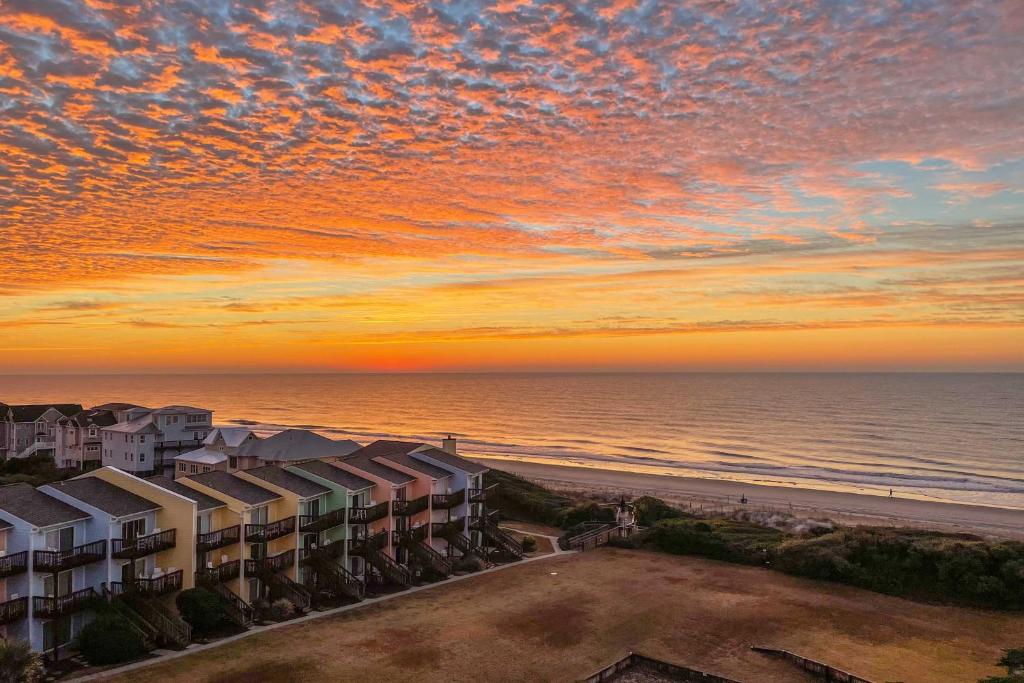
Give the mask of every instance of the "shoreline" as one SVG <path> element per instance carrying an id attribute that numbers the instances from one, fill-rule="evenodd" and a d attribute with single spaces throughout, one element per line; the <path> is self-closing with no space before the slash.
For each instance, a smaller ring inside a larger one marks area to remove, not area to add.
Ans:
<path id="1" fill-rule="evenodd" d="M 756 509 L 766 507 L 788 512 L 827 517 L 841 523 L 866 525 L 903 526 L 972 533 L 1024 541 L 1024 511 L 1015 509 L 877 496 L 795 487 L 786 487 L 721 480 L 548 464 L 493 458 L 471 457 L 483 465 L 549 484 L 554 488 L 597 491 L 611 494 L 620 493 L 628 496 L 651 495 L 671 501 L 714 506 Z M 739 505 L 740 496 L 748 498 L 746 505 Z"/>

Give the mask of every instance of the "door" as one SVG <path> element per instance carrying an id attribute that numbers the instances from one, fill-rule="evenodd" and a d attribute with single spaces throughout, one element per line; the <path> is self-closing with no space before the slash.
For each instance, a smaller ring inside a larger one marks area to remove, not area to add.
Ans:
<path id="1" fill-rule="evenodd" d="M 126 543 L 130 543 L 146 535 L 146 518 L 142 518 L 122 523 L 122 538 Z"/>
<path id="2" fill-rule="evenodd" d="M 63 597 L 69 595 L 73 590 L 73 570 L 68 570 L 55 574 L 45 574 L 43 581 L 43 594 L 48 597 Z"/>
<path id="3" fill-rule="evenodd" d="M 74 545 L 75 530 L 73 526 L 70 526 L 55 530 L 46 532 L 45 541 L 47 549 L 62 551 L 72 549 Z"/>

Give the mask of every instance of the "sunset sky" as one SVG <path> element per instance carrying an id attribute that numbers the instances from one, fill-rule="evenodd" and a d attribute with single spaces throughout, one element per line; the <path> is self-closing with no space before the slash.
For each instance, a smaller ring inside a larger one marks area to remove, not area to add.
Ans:
<path id="1" fill-rule="evenodd" d="M 772 2 L 476 2 L 0 0 L 0 372 L 680 369 L 685 370 L 1024 370 L 1024 1 Z"/>

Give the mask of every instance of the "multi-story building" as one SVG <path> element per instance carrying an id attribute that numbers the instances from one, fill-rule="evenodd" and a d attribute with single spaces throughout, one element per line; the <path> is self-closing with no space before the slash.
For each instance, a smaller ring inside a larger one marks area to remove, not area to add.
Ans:
<path id="1" fill-rule="evenodd" d="M 101 466 L 102 454 L 102 429 L 117 424 L 116 414 L 110 410 L 88 409 L 71 416 L 58 419 L 56 446 L 54 457 L 55 463 L 58 467 L 70 469 L 91 470 Z"/>
<path id="2" fill-rule="evenodd" d="M 164 473 L 165 461 L 169 465 L 178 454 L 199 447 L 212 430 L 212 411 L 184 406 L 170 406 L 153 410 L 128 406 L 118 413 L 128 419 L 101 429 L 102 465 L 115 467 L 142 476 Z"/>
<path id="3" fill-rule="evenodd" d="M 262 439 L 248 429 L 238 428 L 216 428 L 209 434 L 201 448 L 176 456 L 174 473 L 175 477 L 188 476 L 214 470 L 232 472 L 251 469 L 272 464 L 282 465 L 305 461 L 346 455 L 360 448 L 359 444 L 350 440 L 333 440 L 309 430 L 288 429 Z"/>
<path id="4" fill-rule="evenodd" d="M 41 404 L 37 405 L 5 405 L 2 417 L 4 424 L 4 440 L 0 445 L 0 458 L 23 458 L 35 455 L 54 457 L 56 453 L 58 422 L 62 419 L 82 412 L 82 406 L 77 404 Z"/>

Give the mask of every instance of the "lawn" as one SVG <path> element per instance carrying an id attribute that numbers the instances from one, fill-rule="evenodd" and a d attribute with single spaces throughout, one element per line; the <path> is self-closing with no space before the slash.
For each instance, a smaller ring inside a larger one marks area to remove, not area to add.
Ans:
<path id="1" fill-rule="evenodd" d="M 206 682 L 219 683 L 306 681 L 570 681 L 579 679 L 631 650 L 748 682 L 809 680 L 786 664 L 749 651 L 750 644 L 785 648 L 878 681 L 970 681 L 999 672 L 993 665 L 1004 647 L 1024 645 L 1024 616 L 918 604 L 857 589 L 791 577 L 760 569 L 692 558 L 607 548 L 587 553 L 547 559 L 480 576 L 333 617 L 292 626 L 127 674 L 118 680 L 134 683 Z"/>

